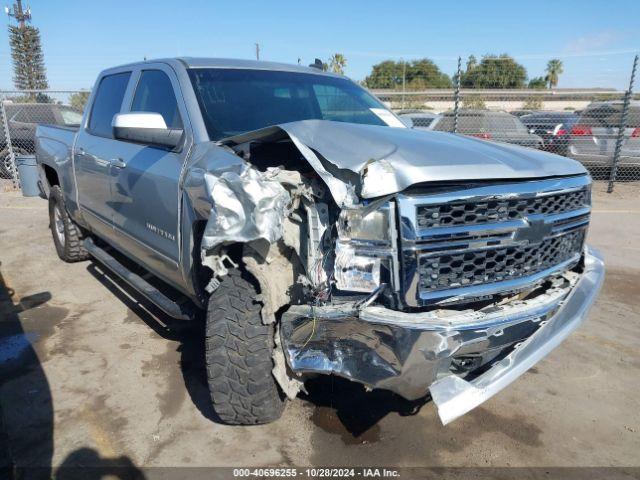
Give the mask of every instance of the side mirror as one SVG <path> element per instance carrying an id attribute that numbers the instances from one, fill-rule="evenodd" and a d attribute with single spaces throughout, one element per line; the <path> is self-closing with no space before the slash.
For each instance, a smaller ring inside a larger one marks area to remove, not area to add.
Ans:
<path id="1" fill-rule="evenodd" d="M 169 129 L 160 113 L 133 112 L 129 113 L 116 114 L 113 119 L 112 124 L 114 138 L 132 142 L 174 148 L 179 144 L 183 135 L 183 129 Z"/>

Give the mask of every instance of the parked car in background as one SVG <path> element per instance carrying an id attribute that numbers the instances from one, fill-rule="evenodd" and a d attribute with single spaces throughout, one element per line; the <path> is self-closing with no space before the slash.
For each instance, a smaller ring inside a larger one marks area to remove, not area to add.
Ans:
<path id="1" fill-rule="evenodd" d="M 82 119 L 82 111 L 67 105 L 35 103 L 14 103 L 6 102 L 5 109 L 14 155 L 27 155 L 35 153 L 35 132 L 38 124 L 47 124 L 70 127 L 78 127 Z M 0 178 L 10 178 L 9 151 L 5 136 L 4 129 L 0 129 Z"/>
<path id="2" fill-rule="evenodd" d="M 589 166 L 601 166 L 611 164 L 622 118 L 623 106 L 623 101 L 592 102 L 581 114 L 578 120 L 571 129 L 568 156 L 577 160 Z M 637 168 L 640 164 L 640 101 L 632 101 L 629 108 L 624 133 L 624 137 L 620 153 L 619 166 L 631 165 Z"/>
<path id="3" fill-rule="evenodd" d="M 578 119 L 578 114 L 571 112 L 538 112 L 519 117 L 521 121 L 528 129 L 530 133 L 535 134 L 541 137 L 543 141 L 543 149 L 550 152 L 566 156 L 568 149 L 571 129 Z"/>
<path id="4" fill-rule="evenodd" d="M 505 112 L 497 112 L 486 110 L 462 109 L 458 111 L 457 133 L 468 135 L 483 139 L 541 149 L 543 142 L 540 136 L 530 133 L 518 117 Z M 454 112 L 450 111 L 442 114 L 431 126 L 431 130 L 450 132 L 454 131 Z"/>
<path id="5" fill-rule="evenodd" d="M 410 128 L 427 130 L 433 122 L 438 116 L 437 114 L 431 112 L 419 111 L 402 111 L 397 113 L 402 122 Z"/>
<path id="6" fill-rule="evenodd" d="M 535 110 L 523 109 L 519 109 L 517 110 L 513 110 L 509 112 L 511 114 L 518 117 L 521 117 L 525 115 L 529 115 L 531 114 L 538 113 L 539 112 Z"/>

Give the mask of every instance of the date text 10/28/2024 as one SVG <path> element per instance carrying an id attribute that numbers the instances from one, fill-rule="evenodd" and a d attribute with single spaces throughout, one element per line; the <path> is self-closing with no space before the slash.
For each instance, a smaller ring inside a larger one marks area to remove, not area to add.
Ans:
<path id="1" fill-rule="evenodd" d="M 395 478 L 400 477 L 400 473 L 398 469 L 376 468 L 306 468 L 302 469 L 294 468 L 239 468 L 233 469 L 233 478 L 251 477 L 292 478 Z"/>

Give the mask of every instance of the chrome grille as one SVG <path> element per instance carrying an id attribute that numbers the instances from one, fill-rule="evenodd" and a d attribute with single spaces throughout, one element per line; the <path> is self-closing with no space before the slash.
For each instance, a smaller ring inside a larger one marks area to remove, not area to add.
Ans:
<path id="1" fill-rule="evenodd" d="M 417 222 L 419 227 L 428 228 L 446 226 L 477 224 L 523 218 L 529 215 L 544 215 L 561 213 L 581 208 L 589 204 L 589 189 L 585 188 L 575 191 L 541 197 L 494 200 L 473 203 L 467 202 L 455 202 L 447 204 L 419 206 L 417 210 Z"/>
<path id="2" fill-rule="evenodd" d="M 420 291 L 434 291 L 458 287 L 499 282 L 537 273 L 567 261 L 577 261 L 576 253 L 580 251 L 584 240 L 584 230 L 579 230 L 544 240 L 541 244 L 512 246 L 499 248 L 492 247 L 458 253 L 432 254 L 421 256 L 419 260 Z"/>
<path id="3" fill-rule="evenodd" d="M 590 178 L 585 176 L 478 187 L 417 195 L 399 195 L 397 199 L 400 218 L 400 261 L 402 268 L 400 291 L 407 306 L 422 306 L 435 303 L 462 301 L 529 288 L 574 266 L 580 259 L 590 212 Z"/>

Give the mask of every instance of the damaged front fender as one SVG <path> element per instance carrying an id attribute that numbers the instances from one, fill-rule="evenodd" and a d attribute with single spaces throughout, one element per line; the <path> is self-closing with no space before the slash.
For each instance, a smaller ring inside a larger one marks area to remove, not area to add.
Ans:
<path id="1" fill-rule="evenodd" d="M 288 192 L 275 177 L 278 171 L 272 170 L 262 173 L 248 165 L 242 173 L 226 172 L 219 176 L 209 173 L 205 173 L 205 182 L 212 201 L 212 208 L 204 232 L 201 246 L 205 252 L 225 243 L 246 243 L 263 240 L 270 244 L 281 238 L 283 233 L 283 223 L 291 199 Z"/>

